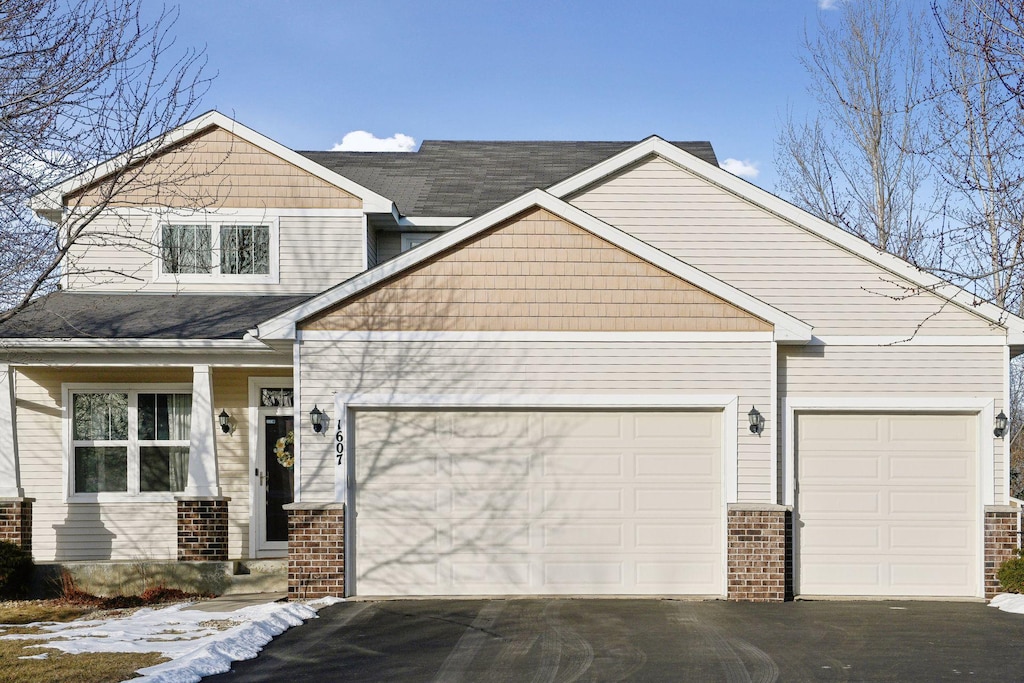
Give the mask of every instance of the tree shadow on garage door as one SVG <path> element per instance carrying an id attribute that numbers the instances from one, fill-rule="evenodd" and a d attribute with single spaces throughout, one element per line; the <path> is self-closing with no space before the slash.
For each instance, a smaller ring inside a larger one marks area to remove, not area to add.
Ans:
<path id="1" fill-rule="evenodd" d="M 457 274 L 444 278 L 430 276 L 393 282 L 304 325 L 304 329 L 352 332 L 331 343 L 304 342 L 304 392 L 321 385 L 346 396 L 375 398 L 369 402 L 356 400 L 352 409 L 354 430 L 348 450 L 353 460 L 354 502 L 348 537 L 350 569 L 354 566 L 356 581 L 348 584 L 359 594 L 426 594 L 526 592 L 530 581 L 530 555 L 542 547 L 547 527 L 567 523 L 572 517 L 545 507 L 545 500 L 557 500 L 562 480 L 544 475 L 545 457 L 559 450 L 564 421 L 544 419 L 531 411 L 500 409 L 472 397 L 580 392 L 579 373 L 587 372 L 562 344 L 489 340 L 478 332 L 502 330 L 501 306 L 475 304 L 475 292 L 461 289 Z M 303 468 L 315 480 L 332 481 L 331 462 Z M 437 333 L 462 332 L 462 338 L 438 338 Z M 580 474 L 586 472 L 586 458 L 579 459 Z"/>

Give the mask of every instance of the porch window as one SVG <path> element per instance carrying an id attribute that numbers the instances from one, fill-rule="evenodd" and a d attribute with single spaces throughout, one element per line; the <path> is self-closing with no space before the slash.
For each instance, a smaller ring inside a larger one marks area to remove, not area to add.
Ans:
<path id="1" fill-rule="evenodd" d="M 149 390 L 105 390 L 71 392 L 72 474 L 73 494 L 176 492 L 184 490 L 187 483 L 192 396 L 188 393 Z"/>

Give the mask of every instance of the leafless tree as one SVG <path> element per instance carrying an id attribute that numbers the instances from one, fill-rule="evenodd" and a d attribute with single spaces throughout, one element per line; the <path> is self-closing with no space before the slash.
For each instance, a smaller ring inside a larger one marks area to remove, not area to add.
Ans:
<path id="1" fill-rule="evenodd" d="M 896 0 L 841 3 L 835 25 L 822 13 L 816 37 L 805 36 L 805 55 L 801 60 L 810 78 L 809 89 L 819 108 L 816 116 L 800 123 L 789 114 L 778 137 L 776 163 L 780 177 L 780 189 L 800 207 L 869 241 L 878 248 L 923 265 L 930 258 L 926 227 L 933 216 L 934 202 L 926 200 L 930 170 L 925 160 L 916 153 L 925 143 L 924 111 L 927 26 L 922 12 L 903 13 Z"/>
<path id="2" fill-rule="evenodd" d="M 997 21 L 999 0 L 950 0 L 944 8 L 934 6 L 945 48 L 935 52 L 932 125 L 935 147 L 928 154 L 947 193 L 942 230 L 942 249 L 939 261 L 932 266 L 937 274 L 971 287 L 978 295 L 1016 313 L 1024 312 L 1021 288 L 1024 283 L 1024 231 L 1024 138 L 1021 134 L 1021 111 L 1016 98 L 1003 84 L 1004 74 L 986 50 L 1005 30 Z"/>
<path id="3" fill-rule="evenodd" d="M 0 0 L 0 322 L 10 317 L 36 295 L 54 288 L 61 274 L 76 266 L 65 257 L 81 239 L 117 239 L 90 230 L 90 225 L 106 207 L 116 205 L 119 194 L 141 177 L 162 136 L 195 115 L 198 103 L 210 83 L 203 73 L 206 57 L 199 51 L 176 48 L 170 31 L 177 15 L 166 10 L 150 22 L 144 19 L 140 0 Z M 115 174 L 97 179 L 88 203 L 56 208 L 57 224 L 40 220 L 28 209 L 29 199 L 57 181 L 95 168 L 98 163 L 120 156 L 123 163 Z"/>

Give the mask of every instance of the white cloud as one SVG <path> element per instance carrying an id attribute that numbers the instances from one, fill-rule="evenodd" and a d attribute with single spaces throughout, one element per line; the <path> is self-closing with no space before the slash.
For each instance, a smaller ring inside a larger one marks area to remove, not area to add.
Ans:
<path id="1" fill-rule="evenodd" d="M 370 132 L 358 130 L 345 134 L 341 142 L 333 146 L 330 151 L 394 152 L 412 152 L 416 146 L 416 140 L 410 136 L 398 132 L 389 138 L 377 138 Z"/>
<path id="2" fill-rule="evenodd" d="M 818 8 L 822 10 L 832 10 L 837 9 L 842 0 L 818 0 Z"/>
<path id="3" fill-rule="evenodd" d="M 726 158 L 720 165 L 723 169 L 737 176 L 752 178 L 756 178 L 760 173 L 757 162 L 752 162 L 748 160 L 740 160 L 732 158 Z"/>

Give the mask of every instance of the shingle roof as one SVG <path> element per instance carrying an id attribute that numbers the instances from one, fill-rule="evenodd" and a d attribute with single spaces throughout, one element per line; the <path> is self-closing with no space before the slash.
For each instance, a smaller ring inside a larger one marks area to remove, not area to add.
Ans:
<path id="1" fill-rule="evenodd" d="M 55 292 L 32 302 L 12 318 L 0 324 L 0 338 L 17 339 L 35 338 L 122 339 L 240 339 L 259 323 L 305 301 L 309 296 L 270 296 L 107 294 Z"/>
<path id="2" fill-rule="evenodd" d="M 632 142 L 501 141 L 495 142 L 458 141 L 424 141 L 418 152 L 342 152 L 300 151 L 302 155 L 395 202 L 402 214 L 408 216 L 478 216 L 532 189 L 545 188 L 580 172 L 636 144 Z M 709 141 L 670 143 L 695 156 L 717 166 L 717 159 Z"/>

